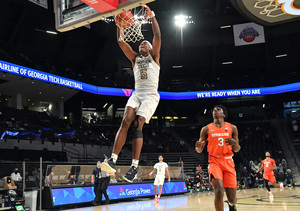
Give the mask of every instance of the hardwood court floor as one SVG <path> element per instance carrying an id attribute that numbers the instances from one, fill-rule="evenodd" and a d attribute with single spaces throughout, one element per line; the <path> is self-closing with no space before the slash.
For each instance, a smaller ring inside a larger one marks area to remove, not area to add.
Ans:
<path id="1" fill-rule="evenodd" d="M 214 210 L 214 197 L 213 193 L 200 193 L 198 194 L 189 194 L 166 197 L 161 198 L 158 204 L 153 202 L 153 200 L 149 199 L 141 199 L 129 202 L 115 203 L 108 205 L 80 208 L 71 210 L 82 211 L 150 211 L 154 210 L 161 211 L 170 210 L 181 211 L 204 210 L 202 211 Z M 274 200 L 272 202 L 268 197 L 268 193 L 266 189 L 255 189 L 239 190 L 237 193 L 238 200 L 237 209 L 240 211 L 251 210 L 258 211 L 262 210 L 263 211 L 286 211 L 284 210 L 293 211 L 300 211 L 300 187 L 292 189 L 287 188 L 283 191 L 274 188 L 271 190 L 274 196 Z M 224 210 L 228 210 L 227 204 L 224 205 Z M 226 200 L 226 197 L 223 198 Z"/>

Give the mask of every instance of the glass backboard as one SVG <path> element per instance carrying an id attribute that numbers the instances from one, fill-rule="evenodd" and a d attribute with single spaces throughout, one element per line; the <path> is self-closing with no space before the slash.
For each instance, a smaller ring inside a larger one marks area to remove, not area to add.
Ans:
<path id="1" fill-rule="evenodd" d="M 105 13 L 101 13 L 84 3 L 79 0 L 54 0 L 55 19 L 56 25 L 56 29 L 61 32 L 69 31 L 89 24 L 100 20 L 104 20 L 109 17 L 116 15 L 124 11 L 155 1 L 156 0 L 120 0 L 119 3 L 118 9 Z"/>

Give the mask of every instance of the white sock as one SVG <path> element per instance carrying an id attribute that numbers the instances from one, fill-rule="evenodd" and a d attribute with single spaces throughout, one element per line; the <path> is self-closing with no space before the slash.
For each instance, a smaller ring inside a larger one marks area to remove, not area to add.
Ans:
<path id="1" fill-rule="evenodd" d="M 116 163 L 117 159 L 118 159 L 118 155 L 117 155 L 114 153 L 112 153 L 111 158 L 112 158 L 114 163 Z"/>
<path id="2" fill-rule="evenodd" d="M 133 166 L 138 167 L 139 161 L 140 160 L 132 159 L 132 163 L 131 166 Z"/>
<path id="3" fill-rule="evenodd" d="M 158 198 L 160 198 L 160 195 L 158 195 Z"/>

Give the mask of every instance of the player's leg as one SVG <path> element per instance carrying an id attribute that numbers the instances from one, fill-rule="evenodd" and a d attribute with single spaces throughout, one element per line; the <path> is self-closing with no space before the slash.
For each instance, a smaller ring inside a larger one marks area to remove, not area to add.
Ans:
<path id="1" fill-rule="evenodd" d="M 154 185 L 154 190 L 155 200 L 157 196 L 157 191 L 158 185 Z"/>
<path id="2" fill-rule="evenodd" d="M 136 115 L 135 109 L 134 108 L 130 106 L 126 106 L 123 119 L 122 120 L 120 127 L 116 135 L 113 147 L 113 149 L 111 157 L 107 163 L 105 162 L 102 163 L 101 168 L 105 171 L 111 173 L 115 173 L 115 165 L 118 158 L 118 156 L 121 150 L 125 143 L 127 137 L 127 133 L 130 126 Z M 132 100 L 131 100 L 131 101 L 136 102 Z M 129 103 L 130 101 L 130 100 L 128 101 Z"/>
<path id="3" fill-rule="evenodd" d="M 159 193 L 157 199 L 156 198 L 157 202 L 158 202 L 161 196 L 162 190 L 163 185 L 165 177 L 161 175 L 157 176 L 158 178 L 158 182 L 157 183 L 159 186 Z"/>
<path id="4" fill-rule="evenodd" d="M 268 183 L 269 183 L 269 180 L 265 179 L 264 180 L 264 184 L 268 191 L 271 192 L 270 187 Z"/>
<path id="5" fill-rule="evenodd" d="M 156 175 L 154 183 L 154 189 L 155 199 L 154 199 L 157 203 L 159 200 L 157 193 L 157 188 L 160 186 L 161 182 L 160 184 L 160 179 L 159 175 Z"/>
<path id="6" fill-rule="evenodd" d="M 271 186 L 276 187 L 280 187 L 280 184 L 279 184 L 275 182 L 271 184 L 273 185 Z"/>
<path id="7" fill-rule="evenodd" d="M 158 197 L 159 199 L 162 193 L 162 189 L 163 185 L 159 185 L 159 193 Z"/>
<path id="8" fill-rule="evenodd" d="M 128 105 L 125 109 L 124 118 L 123 116 L 122 122 L 118 131 L 116 135 L 114 144 L 113 149 L 113 154 L 118 155 L 119 155 L 120 152 L 125 143 L 127 137 L 127 133 L 130 126 L 136 115 L 135 109 L 129 106 Z M 115 159 L 112 157 L 115 162 L 117 159 L 117 158 Z"/>
<path id="9" fill-rule="evenodd" d="M 209 180 L 212 186 L 213 186 L 214 192 L 215 197 L 214 202 L 215 207 L 216 211 L 223 211 L 224 207 L 223 199 L 224 195 L 223 177 L 223 172 L 220 167 L 220 165 L 218 159 L 211 156 L 209 158 L 209 170 L 208 168 L 209 174 Z"/>
<path id="10" fill-rule="evenodd" d="M 149 123 L 150 120 L 155 111 L 159 101 L 159 95 L 157 94 L 141 94 L 136 96 L 138 97 L 138 98 L 141 103 L 139 107 L 136 112 L 136 116 L 139 116 L 136 119 L 137 122 L 135 123 L 136 127 L 134 134 L 133 140 L 132 151 L 133 155 L 132 164 L 128 171 L 123 177 L 124 180 L 132 183 L 136 176 L 138 172 L 138 165 L 142 147 L 143 145 L 143 134 L 142 130 L 145 122 Z"/>
<path id="11" fill-rule="evenodd" d="M 138 127 L 135 129 L 133 139 L 132 151 L 133 159 L 135 159 L 137 161 L 140 159 L 141 150 L 143 145 L 143 134 L 142 130 L 145 122 L 146 120 L 146 118 L 142 116 L 138 116 L 138 118 L 136 118 L 137 124 Z M 138 162 L 134 162 L 133 160 L 132 165 L 136 165 L 136 167 L 138 166 Z"/>
<path id="12" fill-rule="evenodd" d="M 230 211 L 234 211 L 237 210 L 235 205 L 237 202 L 236 192 L 236 188 L 225 188 L 226 195 L 228 200 L 229 208 Z"/>
<path id="13" fill-rule="evenodd" d="M 131 166 L 128 171 L 122 178 L 126 181 L 132 183 L 136 176 L 138 172 L 138 168 L 139 160 L 143 143 L 143 134 L 142 129 L 146 119 L 144 118 L 146 117 L 139 116 L 136 119 L 137 122 L 134 124 L 138 126 L 136 127 L 133 135 L 132 150 L 132 155 L 133 157 Z"/>
<path id="14" fill-rule="evenodd" d="M 212 179 L 211 180 L 212 186 L 213 184 L 215 198 L 214 200 L 215 210 L 218 211 L 223 211 L 224 209 L 223 196 L 224 198 L 224 190 L 223 183 L 221 179 L 217 179 L 213 178 L 213 175 L 211 175 Z"/>
<path id="15" fill-rule="evenodd" d="M 264 184 L 267 189 L 269 193 L 269 197 L 270 199 L 274 197 L 270 189 L 270 187 L 268 183 L 269 183 L 269 182 L 268 178 L 265 177 L 268 177 L 264 175 Z"/>
<path id="16" fill-rule="evenodd" d="M 235 211 L 237 210 L 235 205 L 237 202 L 236 191 L 237 185 L 237 181 L 235 169 L 234 162 L 232 158 L 228 159 L 225 159 L 225 164 L 223 167 L 223 184 L 226 192 L 227 200 L 228 198 L 229 211 Z"/>
<path id="17" fill-rule="evenodd" d="M 269 175 L 269 182 L 272 183 L 273 187 L 280 187 L 281 191 L 282 190 L 284 189 L 283 184 L 282 182 L 278 183 L 276 183 L 276 179 L 274 175 L 272 174 L 273 175 Z"/>
<path id="18" fill-rule="evenodd" d="M 135 121 L 135 130 L 133 140 L 132 152 L 133 154 L 133 160 L 132 165 L 138 166 L 138 162 L 140 157 L 141 151 L 143 144 L 143 132 L 142 132 L 144 124 L 146 123 L 148 124 L 158 105 L 159 101 L 159 95 L 156 93 L 152 94 L 150 94 L 140 95 L 138 99 L 139 99 L 141 103 L 139 108 L 137 109 L 136 113 L 137 117 Z"/>
<path id="19" fill-rule="evenodd" d="M 281 191 L 282 189 L 283 191 L 284 187 L 282 182 L 280 183 L 276 183 L 276 181 L 272 183 L 273 187 L 279 187 Z"/>

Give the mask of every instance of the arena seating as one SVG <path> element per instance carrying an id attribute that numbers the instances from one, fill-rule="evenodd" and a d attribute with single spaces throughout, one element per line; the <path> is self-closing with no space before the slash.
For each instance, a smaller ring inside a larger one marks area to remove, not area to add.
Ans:
<path id="1" fill-rule="evenodd" d="M 0 149 L 0 160 L 13 161 L 21 161 L 25 160 L 30 161 L 39 161 L 40 157 L 43 157 L 43 160 L 46 161 L 61 161 L 65 162 L 68 161 L 66 154 L 66 152 L 49 151 L 35 150 L 26 150 L 6 149 Z"/>
<path id="2" fill-rule="evenodd" d="M 267 122 L 264 123 L 260 122 L 253 122 L 249 123 L 238 123 L 239 134 L 241 149 L 240 153 L 242 153 L 244 157 L 249 160 L 255 160 L 259 158 L 265 159 L 265 151 L 271 151 L 273 159 L 283 159 L 282 149 L 279 141 L 277 137 L 277 133 L 274 127 L 273 127 Z"/>
<path id="3" fill-rule="evenodd" d="M 1 133 L 6 130 L 38 133 L 43 134 L 39 137 L 32 136 L 18 136 L 14 137 L 6 135 L 7 138 L 25 139 L 35 141 L 44 141 L 68 143 L 77 144 L 107 146 L 112 147 L 119 125 L 103 124 L 86 124 L 80 128 L 73 128 L 66 120 L 62 120 L 55 117 L 50 116 L 45 113 L 25 110 L 19 110 L 7 107 L 1 107 L 0 124 Z M 194 174 L 195 168 L 200 161 L 195 162 L 195 158 L 187 153 L 188 147 L 193 147 L 198 139 L 201 127 L 193 125 L 183 126 L 179 126 L 171 128 L 154 127 L 147 125 L 143 129 L 144 135 L 144 144 L 142 152 L 146 155 L 143 159 L 147 160 L 152 165 L 157 159 L 157 153 L 162 153 L 169 158 L 168 162 L 177 162 L 180 155 L 184 162 L 184 171 L 191 175 Z M 265 150 L 271 150 L 273 157 L 280 160 L 283 159 L 280 145 L 277 139 L 276 131 L 268 122 L 254 121 L 249 122 L 241 122 L 233 123 L 238 126 L 241 149 L 240 154 L 248 161 L 263 158 Z M 133 130 L 129 129 L 128 136 L 125 145 L 126 153 L 120 156 L 120 165 L 130 165 L 131 159 L 130 150 L 131 152 L 132 134 Z M 204 169 L 207 162 L 207 152 L 204 148 L 204 159 L 201 164 Z M 99 158 L 93 157 L 88 157 L 84 161 L 95 161 Z M 27 154 L 23 152 L 16 157 L 23 157 Z M 64 154 L 69 150 L 66 146 Z M 76 159 L 83 160 L 80 156 Z M 32 159 L 35 157 L 33 152 Z M 67 159 L 62 158 L 62 161 Z"/>
<path id="4" fill-rule="evenodd" d="M 288 126 L 290 138 L 293 140 L 293 145 L 295 149 L 296 150 L 298 155 L 300 154 L 300 134 L 298 126 L 300 122 L 300 118 L 294 118 L 289 120 L 290 124 Z"/>

